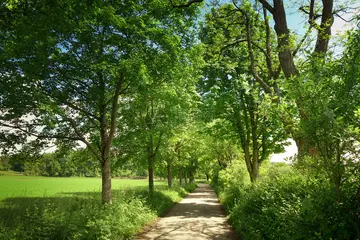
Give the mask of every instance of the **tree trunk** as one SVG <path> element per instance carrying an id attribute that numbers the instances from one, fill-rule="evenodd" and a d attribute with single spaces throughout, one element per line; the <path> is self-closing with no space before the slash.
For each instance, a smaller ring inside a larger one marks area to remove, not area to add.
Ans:
<path id="1" fill-rule="evenodd" d="M 207 173 L 205 173 L 207 181 L 209 181 L 209 174 Z"/>
<path id="2" fill-rule="evenodd" d="M 154 179 L 153 168 L 152 164 L 149 163 L 148 169 L 148 173 L 149 177 L 148 176 L 149 186 L 149 190 L 151 194 L 154 190 Z"/>
<path id="3" fill-rule="evenodd" d="M 293 53 L 290 44 L 290 37 L 286 19 L 286 15 L 283 0 L 273 0 L 273 8 L 264 0 L 260 0 L 264 8 L 265 8 L 272 13 L 275 24 L 274 28 L 277 34 L 278 48 L 278 55 L 281 67 L 287 79 L 294 77 L 299 76 L 299 72 L 296 67 L 293 57 Z M 321 24 L 318 28 L 318 34 L 314 52 L 320 54 L 320 56 L 324 56 L 328 50 L 328 45 L 331 34 L 331 27 L 333 23 L 333 0 L 322 0 L 323 3 Z M 309 140 L 302 136 L 293 137 L 298 147 L 298 155 L 303 156 L 307 154 L 310 147 Z M 303 112 L 301 105 L 301 97 L 296 102 L 301 117 L 301 121 L 306 121 L 306 113 Z M 310 22 L 313 21 L 313 16 L 310 16 Z M 311 15 L 314 13 L 311 9 Z"/>
<path id="4" fill-rule="evenodd" d="M 171 187 L 172 187 L 172 170 L 171 165 L 169 162 L 167 166 L 168 178 L 168 186 Z"/>
<path id="5" fill-rule="evenodd" d="M 247 144 L 243 144 L 242 149 L 243 147 L 245 161 L 248 173 L 249 173 L 250 179 L 252 183 L 253 181 L 252 174 L 252 170 L 250 154 L 249 145 Z"/>
<path id="6" fill-rule="evenodd" d="M 187 178 L 188 173 L 187 175 L 187 171 L 185 168 L 185 176 L 184 174 L 185 185 L 189 184 L 188 183 Z"/>
<path id="7" fill-rule="evenodd" d="M 192 176 L 190 180 L 190 183 L 195 183 L 195 178 Z"/>
<path id="8" fill-rule="evenodd" d="M 291 48 L 290 44 L 290 40 L 289 31 L 287 25 L 286 15 L 283 3 L 283 0 L 274 0 L 274 9 L 273 16 L 275 24 L 274 27 L 277 35 L 278 45 L 278 49 L 279 53 L 278 54 L 281 67 L 286 77 L 286 78 L 290 78 L 294 76 L 298 76 L 299 73 L 295 65 Z"/>
<path id="9" fill-rule="evenodd" d="M 114 93 L 110 116 L 110 124 L 109 126 L 106 117 L 107 114 L 105 98 L 106 86 L 101 73 L 99 73 L 100 79 L 100 87 L 99 85 L 100 92 L 99 107 L 100 119 L 99 118 L 100 126 L 100 136 L 101 142 L 100 153 L 100 157 L 98 157 L 101 163 L 102 179 L 102 204 L 110 204 L 112 199 L 111 186 L 111 177 L 110 152 L 113 138 L 115 134 L 116 130 L 116 122 L 117 118 L 118 102 L 124 79 L 124 75 L 125 74 L 121 73 Z M 93 149 L 89 143 L 84 138 L 83 142 L 84 141 L 90 149 Z M 97 156 L 98 156 L 94 150 L 92 152 Z M 76 130 L 76 126 L 74 126 L 75 132 Z"/>
<path id="10" fill-rule="evenodd" d="M 252 168 L 252 172 L 250 176 L 251 176 L 251 181 L 252 183 L 256 182 L 257 178 L 258 180 L 259 170 L 259 164 L 257 160 L 255 161 L 253 158 Z"/>
<path id="11" fill-rule="evenodd" d="M 318 31 L 318 35 L 316 44 L 315 49 L 316 53 L 325 55 L 328 49 L 328 44 L 330 39 L 331 33 L 331 27 L 333 24 L 333 0 L 322 0 L 323 6 L 322 13 L 322 17 L 320 27 Z"/>
<path id="12" fill-rule="evenodd" d="M 301 137 L 297 137 L 293 138 L 296 144 L 298 151 L 298 157 L 302 157 L 302 156 L 306 155 L 307 151 L 305 145 L 305 140 Z"/>
<path id="13" fill-rule="evenodd" d="M 110 160 L 109 158 L 105 158 L 103 161 L 102 165 L 101 163 L 102 177 L 102 203 L 105 204 L 110 204 L 111 202 L 112 195 L 111 190 L 111 173 Z"/>

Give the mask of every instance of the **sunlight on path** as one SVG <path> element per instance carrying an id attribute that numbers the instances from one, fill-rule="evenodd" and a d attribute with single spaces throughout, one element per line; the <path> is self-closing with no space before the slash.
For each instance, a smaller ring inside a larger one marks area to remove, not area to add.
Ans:
<path id="1" fill-rule="evenodd" d="M 161 218 L 153 225 L 138 235 L 136 239 L 141 240 L 151 240 L 149 239 L 165 240 L 169 239 L 176 240 L 189 239 L 193 240 L 212 239 L 237 239 L 229 224 L 227 223 L 225 214 L 222 210 L 215 193 L 208 184 L 199 184 L 199 187 L 192 193 L 173 208 L 165 217 Z"/>

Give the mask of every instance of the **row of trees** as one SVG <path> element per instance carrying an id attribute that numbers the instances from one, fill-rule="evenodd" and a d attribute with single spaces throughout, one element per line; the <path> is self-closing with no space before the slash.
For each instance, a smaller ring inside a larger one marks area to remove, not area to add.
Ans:
<path id="1" fill-rule="evenodd" d="M 150 190 L 153 191 L 153 164 L 159 148 L 170 128 L 183 121 L 178 115 L 174 116 L 181 104 L 189 107 L 189 110 L 181 109 L 185 113 L 190 111 L 193 99 L 192 92 L 186 91 L 193 87 L 192 82 L 198 71 L 194 43 L 193 27 L 198 10 L 194 8 L 183 11 L 173 11 L 166 2 L 160 1 L 96 1 L 92 2 L 74 1 L 33 1 L 7 1 L 1 6 L 4 17 L 1 23 L 1 72 L 2 76 L 1 97 L 2 110 L 1 125 L 11 130 L 2 135 L 5 144 L 12 145 L 12 139 L 24 143 L 29 135 L 35 137 L 37 145 L 45 144 L 51 139 L 55 139 L 58 144 L 74 145 L 80 140 L 100 163 L 102 182 L 102 203 L 111 203 L 111 161 L 113 154 L 124 155 L 131 154 L 125 150 L 133 135 L 132 145 L 138 139 L 142 140 L 138 146 L 147 157 Z M 176 100 L 175 104 L 170 104 L 170 100 Z M 113 142 L 119 143 L 114 147 Z"/>
<path id="2" fill-rule="evenodd" d="M 200 19 L 201 1 L 92 1 L 33 1 L 6 1 L 1 7 L 4 16 L 0 24 L 1 73 L 0 92 L 1 114 L 0 119 L 2 147 L 7 150 L 19 143 L 39 148 L 54 142 L 61 148 L 71 149 L 82 142 L 93 159 L 99 162 L 102 179 L 102 203 L 111 203 L 111 168 L 121 169 L 128 164 L 142 170 L 146 165 L 150 191 L 154 191 L 154 171 L 160 176 L 167 176 L 170 187 L 174 175 L 181 181 L 194 180 L 197 171 L 201 170 L 207 178 L 214 177 L 219 169 L 225 169 L 235 158 L 244 158 L 251 182 L 257 181 L 261 164 L 272 154 L 283 151 L 288 138 L 293 138 L 299 150 L 297 163 L 306 166 L 306 171 L 316 168 L 328 174 L 328 178 L 339 187 L 360 168 L 355 160 L 359 150 L 359 67 L 359 29 L 352 31 L 347 37 L 343 52 L 336 57 L 328 50 L 333 19 L 345 7 L 334 4 L 333 0 L 311 1 L 298 7 L 308 18 L 306 34 L 297 39 L 288 28 L 286 11 L 282 0 L 236 1 L 212 5 L 211 10 Z M 313 44 L 310 40 L 314 31 L 317 38 Z M 270 18 L 276 23 L 272 30 Z"/>
<path id="3" fill-rule="evenodd" d="M 272 154 L 282 150 L 285 142 L 289 137 L 293 138 L 298 148 L 297 163 L 304 163 L 308 172 L 315 168 L 321 172 L 325 172 L 338 189 L 359 170 L 358 160 L 359 142 L 359 118 L 358 113 L 359 105 L 359 60 L 357 39 L 359 34 L 358 28 L 350 33 L 342 47 L 346 50 L 338 57 L 328 50 L 333 18 L 338 15 L 340 8 L 331 1 L 322 1 L 321 5 L 312 0 L 306 5 L 300 6 L 300 10 L 308 15 L 308 30 L 302 38 L 297 41 L 291 34 L 287 26 L 285 8 L 282 1 L 274 0 L 272 4 L 265 1 L 234 1 L 230 4 L 222 4 L 213 7 L 206 17 L 199 36 L 206 48 L 204 57 L 206 64 L 204 71 L 205 78 L 200 88 L 207 108 L 215 110 L 217 118 L 221 119 L 221 126 L 236 135 L 244 157 L 251 181 L 255 182 L 259 175 L 259 166 Z M 308 37 L 314 28 L 317 33 L 315 45 L 308 41 Z M 273 31 L 270 26 L 268 14 L 270 14 L 275 23 Z M 343 11 L 346 6 L 341 6 Z"/>

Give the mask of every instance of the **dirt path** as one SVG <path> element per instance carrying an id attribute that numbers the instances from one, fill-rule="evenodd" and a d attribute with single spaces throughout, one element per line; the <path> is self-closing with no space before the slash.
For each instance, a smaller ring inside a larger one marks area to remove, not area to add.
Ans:
<path id="1" fill-rule="evenodd" d="M 183 240 L 224 239 L 237 239 L 226 220 L 225 214 L 222 210 L 215 193 L 208 184 L 199 184 L 199 187 L 171 209 L 167 215 L 157 221 L 153 226 L 139 234 L 136 239 L 141 240 L 148 240 L 152 239 L 163 240 Z"/>

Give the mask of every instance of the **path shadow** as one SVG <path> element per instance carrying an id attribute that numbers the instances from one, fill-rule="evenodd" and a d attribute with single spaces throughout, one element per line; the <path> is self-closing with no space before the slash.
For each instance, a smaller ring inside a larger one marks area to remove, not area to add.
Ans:
<path id="1" fill-rule="evenodd" d="M 166 217 L 175 217 L 173 216 L 179 217 L 183 219 L 190 218 L 203 218 L 224 217 L 224 215 L 220 208 L 219 203 L 200 201 L 202 202 L 196 203 L 191 202 L 189 203 L 183 202 L 176 205 L 169 214 L 166 215 Z"/>
<path id="2" fill-rule="evenodd" d="M 152 240 L 156 239 L 160 240 L 181 239 L 195 239 L 200 240 L 205 239 L 230 240 L 228 239 L 238 240 L 239 238 L 231 227 L 227 222 L 224 212 L 213 190 L 201 185 L 196 191 L 191 194 L 181 202 L 175 205 L 167 215 L 162 218 L 152 226 L 144 229 L 137 235 L 136 239 L 141 240 Z"/>

